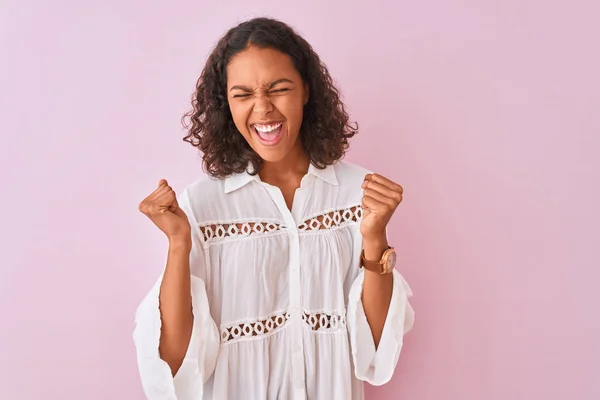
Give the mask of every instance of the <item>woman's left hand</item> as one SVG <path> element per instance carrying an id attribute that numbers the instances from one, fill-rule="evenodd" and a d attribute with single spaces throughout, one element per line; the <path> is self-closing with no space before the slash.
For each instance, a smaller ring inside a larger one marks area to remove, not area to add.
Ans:
<path id="1" fill-rule="evenodd" d="M 375 241 L 386 240 L 386 227 L 396 209 L 402 200 L 403 190 L 402 186 L 378 174 L 367 174 L 363 183 L 361 186 L 364 190 L 364 194 L 362 199 L 363 219 L 361 223 L 360 230 L 364 240 L 371 240 Z"/>

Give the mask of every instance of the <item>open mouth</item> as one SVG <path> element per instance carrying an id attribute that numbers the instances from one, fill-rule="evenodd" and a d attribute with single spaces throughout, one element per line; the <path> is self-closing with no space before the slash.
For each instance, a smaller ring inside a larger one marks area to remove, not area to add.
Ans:
<path id="1" fill-rule="evenodd" d="M 282 136 L 284 126 L 284 122 L 272 122 L 274 123 L 262 124 L 253 124 L 252 129 L 257 136 L 260 142 L 265 145 L 274 145 L 278 143 Z"/>

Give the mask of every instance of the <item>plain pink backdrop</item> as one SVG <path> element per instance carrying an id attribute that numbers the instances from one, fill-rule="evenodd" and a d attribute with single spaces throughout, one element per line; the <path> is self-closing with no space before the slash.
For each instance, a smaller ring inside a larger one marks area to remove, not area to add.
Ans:
<path id="1" fill-rule="evenodd" d="M 197 1 L 161 2 L 104 0 L 95 2 L 3 0 L 0 6 L 0 197 L 2 218 L 0 280 L 0 398 L 8 400 L 143 400 L 131 336 L 135 308 L 163 267 L 167 241 L 137 210 L 137 204 L 165 176 L 178 191 L 202 174 L 196 151 L 182 141 L 179 121 L 210 48 L 226 29 L 245 18 L 264 14 L 281 18 L 299 29 L 320 54 L 341 87 L 350 112 L 362 127 L 347 158 L 387 175 L 405 186 L 405 199 L 391 225 L 391 240 L 400 250 L 399 268 L 413 287 L 417 322 L 407 339 L 395 377 L 383 388 L 367 388 L 368 399 L 453 400 L 600 399 L 599 227 L 600 167 L 599 3 L 592 1 L 369 1 L 356 5 L 342 1 Z"/>

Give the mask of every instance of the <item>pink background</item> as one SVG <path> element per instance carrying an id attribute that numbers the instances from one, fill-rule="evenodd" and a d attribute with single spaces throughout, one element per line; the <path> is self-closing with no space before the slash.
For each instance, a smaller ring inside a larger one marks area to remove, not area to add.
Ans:
<path id="1" fill-rule="evenodd" d="M 0 281 L 0 398 L 8 400 L 53 399 L 94 400 L 143 398 L 131 339 L 134 309 L 164 265 L 166 241 L 137 210 L 137 203 L 165 176 L 178 191 L 202 174 L 195 150 L 181 141 L 180 119 L 209 49 L 227 28 L 247 17 L 265 14 L 284 19 L 295 27 L 314 45 L 339 83 L 353 117 L 361 123 L 361 132 L 348 158 L 389 176 L 405 186 L 405 198 L 390 228 L 392 241 L 400 250 L 400 269 L 415 290 L 416 328 L 408 335 L 395 378 L 386 387 L 366 389 L 370 399 L 452 400 L 559 399 L 600 399 L 600 305 L 599 218 L 600 149 L 599 6 L 594 1 L 368 1 L 359 6 L 342 1 L 248 1 L 230 2 L 64 1 L 42 2 L 3 0 L 0 6 L 0 196 L 2 215 Z"/>

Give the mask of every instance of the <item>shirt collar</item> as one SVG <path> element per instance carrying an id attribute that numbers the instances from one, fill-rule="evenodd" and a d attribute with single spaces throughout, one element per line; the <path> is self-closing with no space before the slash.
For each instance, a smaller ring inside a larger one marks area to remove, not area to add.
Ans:
<path id="1" fill-rule="evenodd" d="M 230 193 L 244 186 L 253 181 L 261 182 L 260 178 L 258 174 L 253 176 L 246 171 L 246 172 L 231 175 L 225 179 L 224 188 L 225 193 Z M 318 169 L 311 162 L 307 175 L 312 175 L 332 185 L 336 186 L 339 185 L 334 165 L 329 165 L 324 169 Z"/>
<path id="2" fill-rule="evenodd" d="M 234 174 L 229 176 L 225 179 L 224 186 L 224 190 L 226 194 L 234 191 L 240 188 L 253 181 L 260 182 L 260 178 L 258 174 L 252 175 L 246 171 L 246 172 Z"/>
<path id="3" fill-rule="evenodd" d="M 308 175 L 313 175 L 330 184 L 336 186 L 339 184 L 337 178 L 334 165 L 329 165 L 324 169 L 318 169 L 311 163 L 308 171 Z"/>

